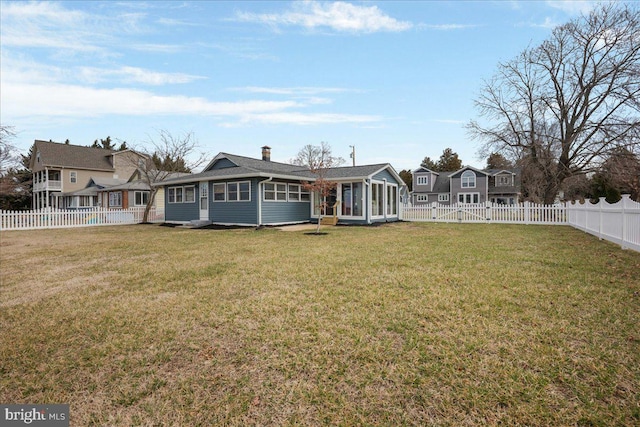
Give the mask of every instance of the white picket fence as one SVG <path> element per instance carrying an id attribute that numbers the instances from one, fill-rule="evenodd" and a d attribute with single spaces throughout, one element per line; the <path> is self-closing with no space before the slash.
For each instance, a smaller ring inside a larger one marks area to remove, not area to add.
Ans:
<path id="1" fill-rule="evenodd" d="M 400 218 L 405 221 L 535 224 L 569 225 L 627 248 L 640 251 L 640 203 L 632 201 L 628 195 L 623 195 L 619 202 L 610 205 L 602 197 L 597 204 L 572 202 L 547 206 L 526 202 L 515 205 L 498 205 L 488 202 L 483 204 L 446 206 L 437 203 L 423 206 L 415 206 L 401 205 Z M 135 224 L 142 222 L 144 207 L 136 207 L 122 210 L 96 208 L 84 210 L 59 210 L 47 209 L 36 211 L 0 211 L 0 230 L 30 230 L 37 229 L 82 227 L 106 225 Z M 149 222 L 164 222 L 164 211 L 153 208 L 149 216 Z"/>
<path id="2" fill-rule="evenodd" d="M 569 225 L 594 235 L 598 237 L 618 244 L 622 247 L 640 251 L 640 204 L 631 200 L 629 195 L 623 195 L 619 202 L 612 204 L 607 203 L 602 197 L 596 205 L 589 202 L 582 203 L 576 202 L 548 205 L 542 205 L 526 202 L 514 205 L 497 205 L 489 202 L 481 204 L 469 204 L 443 205 L 436 203 L 419 206 L 401 206 L 400 218 L 405 221 L 480 223 L 541 224 L 554 225 Z"/>
<path id="3" fill-rule="evenodd" d="M 566 224 L 566 209 L 564 204 L 550 205 L 541 205 L 528 202 L 512 205 L 500 205 L 487 202 L 480 204 L 465 204 L 443 205 L 436 203 L 418 206 L 403 206 L 401 210 L 401 219 L 407 221 L 455 222 L 474 223 L 486 223 L 541 224 Z"/>
<path id="4" fill-rule="evenodd" d="M 25 230 L 98 226 L 109 225 L 137 224 L 142 222 L 145 207 L 133 207 L 126 209 L 109 209 L 99 208 L 68 210 L 46 209 L 31 211 L 0 211 L 0 230 Z M 149 222 L 164 222 L 164 211 L 152 208 L 149 217 Z"/>
<path id="5" fill-rule="evenodd" d="M 566 203 L 567 217 L 567 224 L 606 240 L 616 243 L 625 248 L 640 251 L 640 204 L 630 199 L 630 195 L 623 195 L 619 202 L 612 204 L 607 203 L 603 197 L 595 204 L 588 202 L 583 203 Z"/>

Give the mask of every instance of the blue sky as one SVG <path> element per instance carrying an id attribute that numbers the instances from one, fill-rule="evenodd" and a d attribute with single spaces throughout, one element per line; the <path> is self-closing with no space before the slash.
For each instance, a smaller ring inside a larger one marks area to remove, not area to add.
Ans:
<path id="1" fill-rule="evenodd" d="M 12 125 L 19 134 L 13 143 L 25 152 L 36 138 L 85 145 L 108 135 L 139 148 L 164 129 L 175 135 L 193 131 L 201 150 L 211 158 L 220 151 L 260 158 L 260 146 L 272 146 L 272 160 L 287 162 L 306 144 L 330 143 L 335 154 L 349 161 L 350 145 L 355 145 L 357 164 L 389 162 L 398 170 L 416 168 L 426 155 L 436 160 L 447 146 L 459 154 L 464 164 L 482 167 L 486 161 L 477 157 L 478 144 L 469 138 L 463 125 L 478 115 L 472 106 L 484 79 L 490 79 L 499 61 L 508 61 L 526 48 L 547 38 L 553 28 L 593 8 L 598 3 L 581 1 L 536 1 L 284 2 L 154 2 L 150 1 L 118 2 L 0 2 L 1 22 L 0 118 L 3 125 Z"/>

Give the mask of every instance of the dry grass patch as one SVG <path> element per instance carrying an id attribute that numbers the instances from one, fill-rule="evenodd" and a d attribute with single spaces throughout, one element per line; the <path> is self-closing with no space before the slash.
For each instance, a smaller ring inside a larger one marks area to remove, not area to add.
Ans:
<path id="1" fill-rule="evenodd" d="M 188 230 L 149 226 L 1 233 L 1 299 L 0 402 L 70 403 L 73 425 L 290 425 L 294 424 L 393 425 L 637 425 L 640 421 L 640 325 L 640 256 L 567 227 L 436 224 L 396 224 L 373 228 L 335 227 L 325 237 L 273 230 Z"/>

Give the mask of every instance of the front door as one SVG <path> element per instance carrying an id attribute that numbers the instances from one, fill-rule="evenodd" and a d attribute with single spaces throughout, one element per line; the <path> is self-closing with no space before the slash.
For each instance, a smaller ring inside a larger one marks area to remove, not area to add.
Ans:
<path id="1" fill-rule="evenodd" d="M 208 192 L 208 182 L 200 182 L 199 187 L 199 202 L 200 208 L 199 207 L 200 214 L 200 218 L 198 219 L 205 221 L 209 220 L 209 215 Z"/>

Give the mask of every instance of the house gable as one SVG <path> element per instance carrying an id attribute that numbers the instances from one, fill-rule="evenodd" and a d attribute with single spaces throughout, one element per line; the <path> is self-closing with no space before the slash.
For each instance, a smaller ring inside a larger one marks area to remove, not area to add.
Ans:
<path id="1" fill-rule="evenodd" d="M 412 172 L 413 188 L 414 192 L 425 193 L 432 192 L 439 175 L 439 173 L 424 167 L 420 167 Z"/>
<path id="2" fill-rule="evenodd" d="M 115 152 L 112 150 L 59 143 L 36 140 L 33 147 L 33 155 L 30 164 L 31 170 L 35 172 L 49 168 L 65 168 L 89 170 L 104 171 L 114 171 L 114 167 L 112 163 L 112 154 Z"/>
<path id="3" fill-rule="evenodd" d="M 223 158 L 217 158 L 208 165 L 204 170 L 205 171 L 217 170 L 222 169 L 234 167 L 238 167 L 238 165 L 234 163 L 229 159 L 225 157 L 221 157 Z"/>

